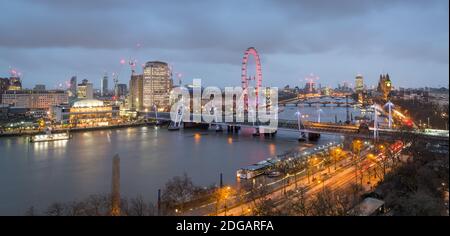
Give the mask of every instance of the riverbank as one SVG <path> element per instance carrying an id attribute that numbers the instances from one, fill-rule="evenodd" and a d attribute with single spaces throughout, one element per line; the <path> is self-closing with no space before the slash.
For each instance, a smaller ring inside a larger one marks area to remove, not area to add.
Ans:
<path id="1" fill-rule="evenodd" d="M 118 124 L 105 126 L 85 127 L 63 128 L 59 128 L 53 129 L 53 132 L 76 132 L 93 131 L 98 130 L 115 129 L 131 127 L 138 127 L 147 125 L 151 125 L 156 124 L 153 122 L 138 122 L 134 123 Z M 4 132 L 0 133 L 0 137 L 26 136 L 40 134 L 44 133 L 44 130 L 19 130 L 21 131 L 9 132 Z"/>

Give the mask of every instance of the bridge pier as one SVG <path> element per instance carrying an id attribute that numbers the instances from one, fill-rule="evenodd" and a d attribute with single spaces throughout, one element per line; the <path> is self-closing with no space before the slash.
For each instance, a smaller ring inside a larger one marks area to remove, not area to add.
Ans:
<path id="1" fill-rule="evenodd" d="M 177 124 L 178 123 L 172 121 L 169 123 L 168 130 L 171 131 L 179 130 L 181 125 Z"/>
<path id="2" fill-rule="evenodd" d="M 271 137 L 275 137 L 275 136 L 277 132 L 278 131 L 273 131 L 275 132 L 269 133 L 270 138 Z"/>
<path id="3" fill-rule="evenodd" d="M 252 135 L 255 136 L 260 136 L 259 128 L 255 128 L 255 129 Z"/>
<path id="4" fill-rule="evenodd" d="M 308 140 L 311 141 L 317 141 L 320 137 L 321 136 L 320 133 L 308 133 Z"/>
<path id="5" fill-rule="evenodd" d="M 275 136 L 275 132 L 271 132 L 273 133 L 264 133 L 264 137 L 274 137 Z"/>
<path id="6" fill-rule="evenodd" d="M 309 133 L 301 132 L 299 137 L 298 140 L 299 142 L 303 142 L 307 140 L 310 141 L 317 141 L 320 137 L 321 136 L 320 133 Z"/>
<path id="7" fill-rule="evenodd" d="M 301 132 L 298 139 L 299 142 L 303 142 L 306 141 L 306 134 L 303 132 Z"/>
<path id="8" fill-rule="evenodd" d="M 209 128 L 209 124 L 202 123 L 186 122 L 182 122 L 182 124 L 180 124 L 180 126 L 183 125 L 181 126 L 185 129 L 202 129 L 207 130 Z"/>
<path id="9" fill-rule="evenodd" d="M 240 127 L 235 125 L 227 125 L 227 129 L 228 133 L 238 133 L 240 129 Z"/>

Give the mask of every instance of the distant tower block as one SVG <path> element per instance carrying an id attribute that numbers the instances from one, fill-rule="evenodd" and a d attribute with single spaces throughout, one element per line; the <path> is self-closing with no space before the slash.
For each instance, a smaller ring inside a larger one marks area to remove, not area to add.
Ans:
<path id="1" fill-rule="evenodd" d="M 119 216 L 120 214 L 120 158 L 118 154 L 117 154 L 113 157 L 112 176 L 112 181 L 111 202 L 111 215 L 115 216 Z"/>
<path id="2" fill-rule="evenodd" d="M 358 73 L 356 76 L 355 81 L 355 86 L 354 88 L 356 93 L 362 93 L 364 89 L 364 80 L 362 75 Z"/>

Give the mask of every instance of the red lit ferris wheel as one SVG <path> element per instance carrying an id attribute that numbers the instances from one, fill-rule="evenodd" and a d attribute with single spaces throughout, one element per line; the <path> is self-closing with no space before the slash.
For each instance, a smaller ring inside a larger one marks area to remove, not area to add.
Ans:
<path id="1" fill-rule="evenodd" d="M 249 85 L 252 80 L 255 81 L 255 90 L 256 104 L 256 108 L 258 107 L 259 97 L 258 99 L 259 90 L 262 86 L 262 72 L 260 58 L 258 53 L 254 47 L 250 47 L 245 51 L 242 63 L 242 73 L 241 75 L 242 85 L 244 96 L 244 102 L 245 110 L 247 110 L 248 106 L 248 91 Z M 253 76 L 248 76 L 247 70 L 247 66 L 250 54 L 254 57 L 256 68 L 256 75 L 252 77 Z"/>

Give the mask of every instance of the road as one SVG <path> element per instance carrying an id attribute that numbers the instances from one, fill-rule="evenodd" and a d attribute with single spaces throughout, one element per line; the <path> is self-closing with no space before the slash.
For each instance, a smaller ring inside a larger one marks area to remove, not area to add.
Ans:
<path id="1" fill-rule="evenodd" d="M 305 197 L 313 196 L 317 194 L 325 188 L 328 188 L 333 191 L 349 186 L 352 183 L 356 183 L 355 174 L 355 166 L 353 162 L 347 164 L 330 173 L 330 178 L 323 181 L 316 181 L 308 183 L 307 178 L 303 178 L 297 181 L 297 186 L 303 186 L 306 188 Z M 227 208 L 226 215 L 252 215 L 251 210 L 248 210 L 253 208 L 253 202 L 248 202 L 228 209 Z M 282 188 L 271 193 L 264 198 L 268 199 L 272 199 L 277 207 L 280 207 L 287 202 L 286 201 L 283 188 Z M 293 183 L 286 187 L 286 192 L 291 191 L 295 193 L 289 196 L 292 199 L 298 196 L 300 194 L 295 192 L 296 188 L 295 183 Z M 318 177 L 325 173 L 329 173 L 326 169 L 318 173 Z M 225 215 L 225 211 L 223 209 L 218 215 L 222 216 Z M 368 162 L 368 160 L 364 160 L 361 162 Z"/>
<path id="2" fill-rule="evenodd" d="M 370 145 L 364 148 L 360 154 L 360 158 L 356 158 L 356 156 L 344 158 L 338 162 L 336 170 L 334 168 L 334 163 L 329 164 L 309 178 L 307 176 L 303 176 L 295 181 L 290 181 L 283 188 L 283 183 L 265 196 L 254 200 L 271 199 L 279 209 L 288 203 L 285 193 L 289 193 L 289 199 L 294 199 L 299 196 L 298 187 L 302 187 L 306 192 L 304 192 L 305 197 L 310 197 L 315 195 L 327 188 L 334 192 L 335 191 L 344 189 L 355 183 L 361 184 L 365 190 L 370 190 L 373 183 L 380 181 L 379 177 L 374 176 L 372 171 L 376 168 L 380 169 L 380 164 L 374 163 L 375 160 L 367 158 L 367 155 L 373 151 L 374 146 Z M 210 203 L 188 211 L 182 215 L 216 215 L 221 216 L 228 215 L 253 215 L 252 211 L 254 204 L 251 200 L 243 203 L 237 200 L 236 196 L 229 197 L 225 208 L 222 202 L 219 212 L 216 214 L 216 202 Z M 285 177 L 266 185 L 273 185 L 284 181 Z M 303 170 L 298 173 L 306 171 Z"/>
<path id="3" fill-rule="evenodd" d="M 300 178 L 295 185 L 295 181 L 285 188 L 280 188 L 265 196 L 265 199 L 272 199 L 277 207 L 280 208 L 287 203 L 285 196 L 285 192 L 292 192 L 293 194 L 289 196 L 290 200 L 296 198 L 300 193 L 296 192 L 297 186 L 302 186 L 306 189 L 305 197 L 310 197 L 317 194 L 325 188 L 327 188 L 333 191 L 346 188 L 353 183 L 360 183 L 362 174 L 366 173 L 369 168 L 375 167 L 374 163 L 366 158 L 367 154 L 372 150 L 372 147 L 368 147 L 361 152 L 361 158 L 357 160 L 358 168 L 355 164 L 356 160 L 352 161 L 345 159 L 337 163 L 340 167 L 335 170 L 333 166 L 330 170 L 326 167 L 320 172 L 315 174 L 315 176 L 319 176 L 318 181 L 310 182 L 307 177 Z M 251 209 L 254 207 L 252 202 L 245 203 L 228 208 L 225 213 L 225 209 L 217 214 L 221 216 L 226 215 L 252 215 Z M 329 177 L 321 180 L 321 176 L 325 175 Z M 367 185 L 367 182 L 362 181 L 363 185 Z M 357 167 L 358 171 L 356 171 Z M 367 176 L 365 176 L 366 180 Z"/>

